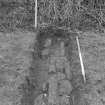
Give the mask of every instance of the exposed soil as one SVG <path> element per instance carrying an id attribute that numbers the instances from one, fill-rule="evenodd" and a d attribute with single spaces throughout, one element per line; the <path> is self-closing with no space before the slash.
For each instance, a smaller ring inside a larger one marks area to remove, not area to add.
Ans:
<path id="1" fill-rule="evenodd" d="M 32 88 L 31 89 L 31 92 L 29 91 L 30 93 L 34 93 L 33 94 L 27 95 L 26 94 L 24 98 L 23 96 L 23 100 L 24 100 L 22 104 L 27 105 L 29 105 L 31 103 L 31 105 L 47 104 L 57 104 L 63 105 L 65 104 L 70 105 L 68 104 L 77 105 L 82 105 L 86 104 L 87 105 L 91 105 L 96 102 L 92 101 L 95 99 L 91 99 L 92 95 L 98 93 L 94 93 L 93 91 L 95 87 L 95 84 L 92 84 L 94 80 L 90 80 L 93 78 L 89 75 L 95 75 L 96 74 L 91 74 L 88 72 L 90 71 L 86 69 L 86 75 L 87 83 L 84 83 L 82 75 L 81 70 L 78 52 L 76 40 L 75 38 L 77 34 L 63 30 L 50 27 L 51 28 L 45 29 L 41 29 L 38 34 L 37 41 L 35 45 L 35 50 L 31 67 L 30 71 L 30 75 L 28 78 L 31 84 L 27 84 L 24 86 Z M 64 87 L 62 88 L 57 85 L 61 82 L 59 81 L 63 82 Z M 80 36 L 80 43 L 82 41 L 86 33 Z M 83 57 L 85 56 L 83 46 L 80 47 L 82 47 L 82 51 Z M 96 99 L 99 104 L 102 103 L 102 100 Z M 65 81 L 67 81 L 67 84 L 65 84 Z M 30 100 L 30 95 L 31 95 L 31 101 Z M 92 38 L 88 39 L 90 40 L 91 39 L 92 41 Z M 70 101 L 65 101 L 65 100 L 69 100 Z M 43 91 L 43 87 L 44 85 L 44 89 Z M 84 64 L 86 61 L 85 59 Z M 64 60 L 65 58 L 66 60 L 66 61 Z M 63 45 L 64 43 L 64 47 Z M 96 94 L 95 97 L 96 98 Z M 27 97 L 27 101 L 26 99 Z"/>
<path id="2" fill-rule="evenodd" d="M 20 100 L 22 96 L 22 95 L 19 88 L 20 84 L 24 83 L 25 77 L 25 76 L 29 74 L 28 67 L 29 69 L 31 59 L 32 45 L 33 39 L 35 38 L 35 34 L 34 33 L 26 32 L 18 32 L 14 33 L 0 33 L 0 105 L 20 105 Z"/>
<path id="3" fill-rule="evenodd" d="M 45 35 L 42 36 L 38 35 L 40 37 L 34 38 L 37 36 L 33 33 L 27 32 L 22 32 L 12 33 L 8 34 L 0 33 L 0 105 L 38 105 L 43 103 L 52 102 L 56 102 L 62 105 L 66 104 L 67 105 L 104 105 L 105 103 L 105 92 L 104 94 L 105 86 L 104 79 L 105 75 L 104 71 L 105 69 L 105 35 L 103 34 L 91 32 L 86 32 L 82 33 L 79 37 L 84 64 L 86 75 L 87 81 L 85 85 L 81 74 L 81 69 L 79 61 L 78 51 L 77 48 L 77 44 L 75 40 L 75 33 L 69 33 L 65 31 L 64 32 L 59 30 L 57 34 L 57 30 L 53 29 L 51 32 L 51 29 L 47 35 L 48 30 L 44 31 Z M 57 86 L 59 80 L 59 91 L 58 92 L 60 96 L 54 99 L 56 94 Z M 66 62 L 62 64 L 65 60 L 66 58 Z M 68 33 L 70 37 L 68 39 Z M 54 65 L 54 64 L 56 65 L 56 69 Z M 60 62 L 58 63 L 54 63 L 55 62 Z M 69 67 L 70 73 L 68 70 Z M 55 95 L 52 93 L 55 92 Z M 51 56 L 49 59 L 49 55 Z"/>

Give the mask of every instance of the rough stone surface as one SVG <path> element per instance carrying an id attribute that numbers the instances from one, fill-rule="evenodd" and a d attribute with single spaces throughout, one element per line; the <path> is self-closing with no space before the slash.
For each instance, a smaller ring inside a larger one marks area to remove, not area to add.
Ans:
<path id="1" fill-rule="evenodd" d="M 105 63 L 105 35 L 103 34 L 91 32 L 86 32 L 82 34 L 79 37 L 80 44 L 83 58 L 86 75 L 86 79 L 87 83 L 85 85 L 82 80 L 81 69 L 79 62 L 79 59 L 75 40 L 71 41 L 67 40 L 63 37 L 64 40 L 60 37 L 59 40 L 53 41 L 59 36 L 55 37 L 49 37 L 50 35 L 49 33 L 48 38 L 45 38 L 49 44 L 45 43 L 45 46 L 36 50 L 37 43 L 35 43 L 35 46 L 30 44 L 34 43 L 33 42 L 35 35 L 34 33 L 26 32 L 18 32 L 16 33 L 0 33 L 0 105 L 38 105 L 43 104 L 40 102 L 44 102 L 47 105 L 49 94 L 49 85 L 51 86 L 50 81 L 48 84 L 48 80 L 54 75 L 56 75 L 56 79 L 60 81 L 64 80 L 68 81 L 69 79 L 72 86 L 72 91 L 70 95 L 70 96 L 65 92 L 66 95 L 57 96 L 58 103 L 62 105 L 69 104 L 62 100 L 68 100 L 69 97 L 70 101 L 69 105 L 105 105 L 105 75 L 104 70 L 105 66 L 104 61 Z M 54 68 L 54 72 L 53 73 L 49 73 L 49 69 L 51 65 L 50 61 L 54 58 L 52 57 L 56 57 L 53 59 L 55 59 L 52 64 Z M 58 84 L 54 85 L 59 91 L 59 81 Z M 60 43 L 64 41 L 65 42 L 64 45 Z M 42 52 L 37 54 L 38 50 Z M 65 44 L 65 51 L 63 50 L 64 46 Z M 42 94 L 43 98 L 39 98 Z M 61 59 L 66 59 L 66 64 L 64 60 Z M 63 65 L 64 66 L 60 67 L 59 66 L 59 65 Z M 58 62 L 57 66 L 56 67 L 56 62 Z M 52 39 L 51 40 L 51 42 L 47 40 Z M 69 67 L 70 69 L 70 75 L 69 72 Z M 43 84 L 45 84 L 44 88 Z M 62 35 L 61 32 L 60 35 Z M 33 61 L 30 60 L 33 59 Z M 60 53 L 63 52 L 62 54 Z M 36 103 L 35 101 L 36 98 Z"/>

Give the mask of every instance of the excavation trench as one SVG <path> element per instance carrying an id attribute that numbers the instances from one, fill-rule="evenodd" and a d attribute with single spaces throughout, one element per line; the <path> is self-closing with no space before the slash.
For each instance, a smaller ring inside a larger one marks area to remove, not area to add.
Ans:
<path id="1" fill-rule="evenodd" d="M 45 27 L 47 28 L 42 28 L 38 30 L 37 37 L 34 48 L 34 52 L 32 54 L 32 60 L 31 65 L 29 69 L 30 74 L 26 77 L 26 81 L 23 85 L 24 94 L 23 95 L 21 102 L 22 105 L 83 105 L 83 101 L 84 101 L 82 96 L 83 92 L 82 93 L 84 83 L 83 82 L 83 78 L 82 76 L 80 63 L 79 59 L 78 50 L 77 46 L 76 39 L 77 34 L 69 31 L 67 30 L 60 29 L 53 27 Z"/>

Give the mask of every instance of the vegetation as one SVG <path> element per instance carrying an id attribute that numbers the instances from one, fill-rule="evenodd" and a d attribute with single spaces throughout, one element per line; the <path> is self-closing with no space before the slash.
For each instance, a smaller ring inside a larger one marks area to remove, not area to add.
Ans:
<path id="1" fill-rule="evenodd" d="M 38 26 L 53 24 L 59 26 L 65 27 L 69 27 L 72 29 L 78 28 L 79 29 L 83 29 L 84 26 L 86 30 L 87 29 L 92 28 L 98 29 L 103 28 L 105 25 L 105 1 L 103 0 L 38 0 Z M 1 9 L 0 16 L 0 31 L 3 31 L 8 29 L 10 30 L 14 30 L 20 28 L 24 29 L 23 28 L 28 29 L 34 27 L 34 4 L 35 6 L 34 0 L 0 0 L 0 11 Z"/>
<path id="2" fill-rule="evenodd" d="M 20 105 L 21 103 L 24 105 L 23 103 L 32 104 L 32 100 L 35 99 L 33 92 L 35 90 L 36 76 L 38 79 L 38 83 L 42 83 L 44 79 L 43 78 L 48 76 L 42 76 L 43 72 L 40 73 L 40 69 L 36 74 L 33 68 L 37 67 L 40 62 L 35 62 L 31 62 L 34 57 L 33 51 L 34 51 L 34 45 L 37 46 L 37 44 L 35 44 L 37 39 L 35 37 L 37 36 L 35 32 L 21 32 L 19 31 L 15 33 L 8 33 L 8 31 L 14 31 L 19 29 L 24 30 L 34 29 L 34 0 L 0 0 L 0 31 L 7 32 L 6 34 L 1 32 L 0 37 L 0 101 L 1 105 Z M 38 27 L 40 27 L 51 24 L 65 28 L 70 27 L 68 28 L 74 29 L 76 28 L 80 30 L 92 29 L 99 30 L 103 28 L 104 28 L 105 21 L 105 12 L 104 7 L 105 5 L 104 0 L 68 0 L 38 0 Z M 80 38 L 81 49 L 83 56 L 84 63 L 87 79 L 87 83 L 86 87 L 88 90 L 85 97 L 87 102 L 91 103 L 91 105 L 104 105 L 105 103 L 105 92 L 104 94 L 105 86 L 105 76 L 104 72 L 105 64 L 102 62 L 105 62 L 105 37 L 104 33 L 98 34 L 96 34 L 92 32 L 88 32 L 81 34 L 79 38 Z M 81 81 L 77 78 L 74 82 L 75 86 L 80 86 Z M 32 76 L 29 76 L 30 68 L 31 70 Z M 79 93 L 78 93 L 73 97 L 77 97 Z M 76 61 L 74 59 L 75 63 L 75 65 L 77 65 Z M 77 71 L 78 67 L 77 68 L 73 66 Z M 76 45 L 71 43 L 70 45 Z M 74 78 L 77 77 L 76 74 Z M 36 52 L 38 50 L 36 49 L 35 49 Z M 70 53 L 69 51 L 69 55 L 70 57 Z M 78 57 L 74 56 L 74 58 Z M 35 95 L 37 94 L 36 92 Z"/>

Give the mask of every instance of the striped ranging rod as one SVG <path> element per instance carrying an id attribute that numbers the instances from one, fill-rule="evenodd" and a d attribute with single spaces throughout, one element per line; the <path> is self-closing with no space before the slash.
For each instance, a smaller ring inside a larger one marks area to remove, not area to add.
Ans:
<path id="1" fill-rule="evenodd" d="M 76 36 L 76 40 L 77 42 L 79 55 L 81 67 L 81 71 L 83 76 L 84 81 L 86 84 L 86 79 L 84 67 L 82 56 L 81 49 L 80 51 L 80 46 L 78 36 Z M 78 32 L 78 34 L 79 34 L 79 33 Z"/>

